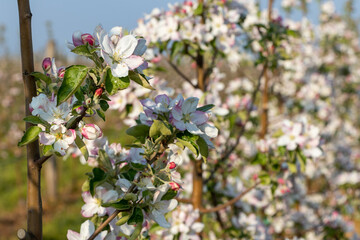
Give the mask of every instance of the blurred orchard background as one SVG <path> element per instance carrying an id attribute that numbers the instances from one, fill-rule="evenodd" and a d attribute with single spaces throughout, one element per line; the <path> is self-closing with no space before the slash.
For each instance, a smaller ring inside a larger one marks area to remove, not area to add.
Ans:
<path id="1" fill-rule="evenodd" d="M 348 209 L 335 206 L 336 212 L 344 213 L 344 217 L 340 225 L 349 223 L 349 228 L 342 229 L 350 239 L 354 230 L 360 234 L 359 191 L 360 176 L 358 172 L 360 168 L 359 130 L 359 84 L 360 80 L 359 49 L 359 34 L 360 0 L 343 0 L 327 1 L 315 0 L 274 0 L 274 18 L 281 16 L 285 25 L 289 25 L 300 31 L 302 44 L 307 41 L 311 43 L 315 50 L 303 48 L 304 56 L 293 62 L 291 66 L 281 65 L 281 68 L 291 68 L 291 75 L 300 72 L 295 86 L 286 83 L 294 77 L 289 75 L 281 85 L 290 92 L 283 91 L 276 84 L 270 85 L 282 111 L 295 111 L 289 115 L 295 115 L 303 110 L 315 115 L 313 123 L 321 122 L 324 129 L 328 128 L 332 120 L 331 107 L 345 108 L 351 105 L 335 118 L 348 128 L 333 143 L 331 151 L 335 152 L 332 161 L 323 160 L 322 164 L 314 164 L 315 171 L 332 172 L 332 168 L 325 169 L 328 164 L 336 165 L 342 172 L 330 176 L 339 183 L 332 189 L 323 177 L 317 178 L 312 182 L 313 176 L 308 176 L 308 191 L 319 192 L 326 198 L 327 191 L 334 192 L 339 190 L 348 194 L 346 201 L 339 200 L 340 193 L 333 199 Z M 3 1 L 0 11 L 0 164 L 0 239 L 15 239 L 16 230 L 26 226 L 26 149 L 17 147 L 17 143 L 22 136 L 25 126 L 22 120 L 25 115 L 24 110 L 23 88 L 20 61 L 17 10 L 16 1 Z M 173 4 L 178 1 L 156 0 L 121 1 L 117 0 L 103 1 L 53 1 L 31 1 L 33 34 L 33 41 L 35 53 L 35 69 L 40 70 L 43 57 L 55 57 L 57 66 L 66 66 L 84 61 L 73 54 L 66 48 L 66 41 L 71 41 L 72 33 L 77 30 L 92 33 L 94 27 L 100 23 L 107 29 L 118 24 L 131 31 L 137 27 L 138 20 L 151 13 L 155 7 L 167 11 L 167 3 Z M 45 164 L 43 173 L 44 239 L 64 239 L 67 230 L 79 226 L 84 220 L 79 213 L 84 201 L 79 197 L 86 172 L 92 171 L 89 166 L 81 164 L 79 159 L 70 157 L 66 160 L 55 159 Z M 222 91 L 219 95 L 223 100 L 226 94 L 237 89 L 228 89 L 229 80 L 238 80 L 238 83 L 231 86 L 246 88 L 244 78 L 257 76 L 260 72 L 253 64 L 239 60 L 236 66 L 218 65 L 225 77 L 218 72 L 217 78 L 222 78 L 223 85 L 210 85 L 210 92 Z M 98 119 L 97 123 L 103 130 L 110 142 L 128 143 L 129 139 L 125 132 L 127 125 L 122 120 L 127 118 L 125 113 L 119 114 L 119 110 L 107 111 L 107 124 Z M 168 70 L 156 73 L 155 81 L 167 80 L 169 88 L 183 88 L 181 77 L 171 68 L 165 60 L 160 58 L 157 66 Z M 268 1 L 243 1 L 244 7 L 250 6 L 259 10 L 259 17 L 261 11 L 266 13 Z M 338 79 L 336 83 L 343 91 L 337 98 L 331 99 L 331 90 L 327 84 L 330 78 Z M 242 105 L 250 95 L 246 90 L 239 92 L 238 97 L 226 101 L 239 102 L 238 111 L 242 111 Z M 179 61 L 178 67 L 191 77 L 191 61 Z M 302 76 L 311 68 L 317 68 L 318 73 L 328 77 Z M 337 130 L 326 129 L 321 141 L 326 142 Z M 317 54 L 317 65 L 309 66 L 312 51 Z M 256 155 L 256 150 L 240 149 L 241 153 L 255 151 L 244 155 Z M 284 235 L 279 234 L 277 239 L 283 239 Z M 299 215 L 303 210 L 298 206 Z M 132 108 L 130 103 L 124 108 Z M 219 115 L 224 114 L 219 107 Z M 323 238 L 327 239 L 343 239 L 341 238 Z M 256 169 L 248 169 L 256 173 Z M 252 159 L 248 156 L 243 159 Z M 308 64 L 302 65 L 306 60 Z"/>

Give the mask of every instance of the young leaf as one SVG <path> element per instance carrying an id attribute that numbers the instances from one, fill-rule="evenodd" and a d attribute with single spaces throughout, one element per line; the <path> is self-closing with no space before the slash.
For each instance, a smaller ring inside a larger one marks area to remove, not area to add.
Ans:
<path id="1" fill-rule="evenodd" d="M 103 207 L 110 207 L 114 208 L 118 210 L 123 210 L 130 209 L 130 205 L 129 201 L 127 201 L 123 199 L 117 202 L 113 202 L 105 203 L 102 204 Z"/>
<path id="2" fill-rule="evenodd" d="M 138 125 L 136 125 L 126 130 L 126 133 L 129 135 L 134 137 L 138 139 L 142 142 L 144 142 L 146 137 L 150 136 L 149 135 L 149 131 L 150 127 L 148 125 L 140 124 Z"/>
<path id="3" fill-rule="evenodd" d="M 178 191 L 175 191 L 171 189 L 169 189 L 167 193 L 160 199 L 163 200 L 170 200 L 174 198 L 178 193 Z"/>
<path id="4" fill-rule="evenodd" d="M 76 54 L 88 57 L 91 57 L 92 55 L 92 54 L 89 50 L 88 46 L 85 43 L 84 45 L 80 45 L 76 47 L 72 50 L 70 51 Z"/>
<path id="5" fill-rule="evenodd" d="M 141 224 L 143 223 L 143 219 L 144 219 L 143 213 L 141 208 L 135 207 L 132 214 L 127 223 L 130 225 Z"/>
<path id="6" fill-rule="evenodd" d="M 194 15 L 198 15 L 197 16 L 202 14 L 203 12 L 203 4 L 201 3 L 200 2 L 198 6 L 194 11 Z"/>
<path id="7" fill-rule="evenodd" d="M 165 125 L 165 123 L 160 120 L 154 120 L 154 121 L 150 128 L 149 132 L 149 136 L 153 138 L 159 135 L 163 135 L 167 136 L 172 134 L 170 129 Z"/>
<path id="8" fill-rule="evenodd" d="M 196 109 L 198 111 L 206 112 L 207 111 L 211 109 L 216 105 L 212 104 L 207 104 L 209 105 L 205 105 Z"/>
<path id="9" fill-rule="evenodd" d="M 86 160 L 88 159 L 89 155 L 87 148 L 85 144 L 81 138 L 77 136 L 75 140 L 75 142 L 77 146 L 81 152 L 85 159 Z"/>
<path id="10" fill-rule="evenodd" d="M 21 140 L 18 144 L 20 147 L 28 144 L 36 140 L 37 139 L 39 134 L 42 130 L 41 128 L 36 126 L 31 126 L 33 127 L 28 128 Z"/>
<path id="11" fill-rule="evenodd" d="M 23 120 L 27 122 L 29 122 L 36 125 L 36 124 L 40 124 L 46 127 L 50 128 L 50 124 L 47 122 L 41 119 L 40 117 L 36 116 L 28 115 L 30 116 L 26 116 Z"/>
<path id="12" fill-rule="evenodd" d="M 107 92 L 111 95 L 115 94 L 118 90 L 126 89 L 129 85 L 130 84 L 130 80 L 129 77 L 121 77 L 123 78 L 114 77 L 111 72 L 111 69 L 108 69 L 106 74 L 105 83 L 105 88 Z"/>
<path id="13" fill-rule="evenodd" d="M 183 140 L 179 138 L 177 138 L 177 142 L 178 140 L 182 145 L 186 147 L 195 154 L 196 154 L 197 157 L 198 155 L 198 151 L 196 147 L 190 142 Z"/>
<path id="14" fill-rule="evenodd" d="M 53 146 L 51 145 L 44 145 L 43 148 L 43 155 L 46 156 L 51 156 L 49 155 L 53 154 Z"/>
<path id="15" fill-rule="evenodd" d="M 64 77 L 62 84 L 59 89 L 57 99 L 57 105 L 59 105 L 65 101 L 73 95 L 79 88 L 85 79 L 87 75 L 88 69 L 86 66 L 80 65 L 74 65 L 67 68 L 66 69 Z"/>
<path id="16" fill-rule="evenodd" d="M 97 113 L 100 118 L 104 121 L 105 121 L 105 116 L 104 112 L 103 112 L 99 109 L 95 111 L 97 112 Z"/>
<path id="17" fill-rule="evenodd" d="M 206 159 L 204 159 L 205 161 L 208 156 L 209 150 L 208 148 L 208 145 L 205 140 L 201 137 L 197 137 L 199 138 L 196 141 L 196 142 L 199 147 L 200 154 Z"/>
<path id="18" fill-rule="evenodd" d="M 109 105 L 106 100 L 100 100 L 99 104 L 102 110 L 105 112 L 108 110 L 109 106 Z"/>
<path id="19" fill-rule="evenodd" d="M 133 232 L 128 240 L 136 240 L 140 234 L 142 229 L 142 222 L 141 224 L 137 224 L 134 231 Z"/>
<path id="20" fill-rule="evenodd" d="M 52 82 L 51 78 L 48 76 L 42 73 L 38 72 L 34 72 L 30 74 L 32 76 L 36 78 L 37 79 L 43 80 L 47 85 L 51 84 Z"/>
<path id="21" fill-rule="evenodd" d="M 90 192 L 93 197 L 95 193 L 95 188 L 106 180 L 106 173 L 102 170 L 99 168 L 94 168 L 93 171 L 93 177 L 90 179 L 89 184 Z"/>
<path id="22" fill-rule="evenodd" d="M 129 78 L 133 81 L 142 86 L 151 90 L 155 90 L 150 84 L 144 75 L 141 74 L 134 71 L 129 71 Z"/>

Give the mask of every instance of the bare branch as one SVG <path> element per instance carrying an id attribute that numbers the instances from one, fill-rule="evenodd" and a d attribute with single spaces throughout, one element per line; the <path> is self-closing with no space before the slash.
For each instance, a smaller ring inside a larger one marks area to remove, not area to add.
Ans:
<path id="1" fill-rule="evenodd" d="M 124 210 L 117 210 L 104 221 L 95 231 L 90 237 L 88 240 L 94 240 L 99 233 L 116 217 L 120 212 L 125 212 L 130 210 L 131 209 L 126 209 Z"/>
<path id="2" fill-rule="evenodd" d="M 192 203 L 192 200 L 190 199 L 179 198 L 175 198 L 178 202 L 185 203 Z"/>
<path id="3" fill-rule="evenodd" d="M 257 186 L 259 185 L 259 182 L 258 182 L 251 187 L 241 193 L 236 197 L 223 204 L 217 206 L 212 208 L 207 209 L 203 208 L 200 209 L 200 212 L 203 213 L 210 213 L 219 211 L 225 208 L 234 204 L 238 201 L 244 196 L 252 190 Z"/>
<path id="4" fill-rule="evenodd" d="M 174 64 L 171 60 L 167 59 L 168 64 L 172 67 L 175 72 L 187 82 L 191 84 L 194 88 L 196 88 L 196 84 L 195 86 L 190 79 Z"/>

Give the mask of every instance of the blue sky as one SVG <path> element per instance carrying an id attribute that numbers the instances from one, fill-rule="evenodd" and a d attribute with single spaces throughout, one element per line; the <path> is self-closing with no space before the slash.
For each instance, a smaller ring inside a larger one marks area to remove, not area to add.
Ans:
<path id="1" fill-rule="evenodd" d="M 70 40 L 73 32 L 77 30 L 92 33 L 95 26 L 101 23 L 108 31 L 111 27 L 120 25 L 128 29 L 133 29 L 136 25 L 139 18 L 143 17 L 145 13 L 149 13 L 154 7 L 166 8 L 168 3 L 180 2 L 177 0 L 85 0 L 63 0 L 59 1 L 51 0 L 31 0 L 31 9 L 33 14 L 32 23 L 33 38 L 34 50 L 38 52 L 43 50 L 48 38 L 46 22 L 50 21 L 52 25 L 53 35 L 57 43 L 60 50 L 67 51 L 65 44 L 65 40 Z M 13 0 L 1 0 L 0 15 L 0 25 L 6 25 L 5 37 L 6 45 L 10 54 L 19 54 L 19 42 L 18 38 L 19 31 L 17 1 Z M 314 20 L 319 12 L 318 7 L 317 0 L 312 0 L 312 4 L 309 11 L 309 17 Z M 343 9 L 343 4 L 346 0 L 334 0 L 339 12 Z M 355 0 L 356 4 L 355 8 L 357 13 L 360 13 L 360 1 Z M 275 7 L 279 8 L 281 0 L 275 0 Z M 264 8 L 268 0 L 259 0 Z M 302 16 L 298 13 L 294 13 L 294 17 L 298 19 Z M 4 53 L 4 46 L 0 46 L 0 55 Z"/>

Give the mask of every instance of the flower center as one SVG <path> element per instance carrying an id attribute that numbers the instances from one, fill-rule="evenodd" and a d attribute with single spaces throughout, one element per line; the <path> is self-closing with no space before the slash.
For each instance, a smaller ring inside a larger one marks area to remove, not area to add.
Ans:
<path id="1" fill-rule="evenodd" d="M 118 53 L 119 52 L 115 52 L 113 55 L 113 58 L 112 56 L 113 63 L 121 63 L 123 60 L 123 55 Z"/>
<path id="2" fill-rule="evenodd" d="M 63 133 L 57 133 L 56 132 L 55 137 L 57 140 L 61 140 L 63 137 Z"/>
<path id="3" fill-rule="evenodd" d="M 190 114 L 183 114 L 182 120 L 185 124 L 186 123 L 190 122 Z"/>

